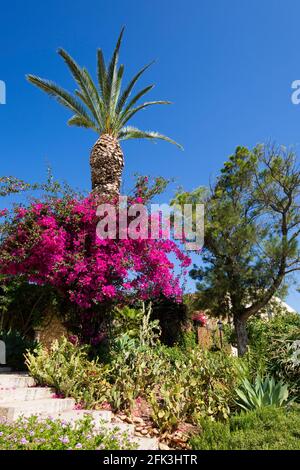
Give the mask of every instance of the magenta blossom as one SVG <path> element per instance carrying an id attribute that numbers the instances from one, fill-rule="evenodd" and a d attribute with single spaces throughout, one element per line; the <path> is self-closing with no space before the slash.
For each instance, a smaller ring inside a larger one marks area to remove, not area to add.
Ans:
<path id="1" fill-rule="evenodd" d="M 207 318 L 204 312 L 195 312 L 192 317 L 192 320 L 201 325 L 201 326 L 205 326 L 207 322 Z"/>
<path id="2" fill-rule="evenodd" d="M 4 217 L 8 214 L 8 210 L 6 209 L 2 209 L 4 210 L 0 210 L 0 217 Z"/>
<path id="3" fill-rule="evenodd" d="M 68 341 L 72 344 L 76 346 L 79 344 L 79 340 L 78 336 L 74 335 L 69 335 L 68 337 Z"/>
<path id="4" fill-rule="evenodd" d="M 169 239 L 153 239 L 149 237 L 102 239 L 97 236 L 96 229 L 99 219 L 96 213 L 99 201 L 92 196 L 79 200 L 66 198 L 45 202 L 35 202 L 25 209 L 19 208 L 11 222 L 9 231 L 4 238 L 0 247 L 0 275 L 23 275 L 29 282 L 41 285 L 50 285 L 82 309 L 89 309 L 96 304 L 109 301 L 121 302 L 130 296 L 144 300 L 155 298 L 162 296 L 180 301 L 182 294 L 179 276 L 175 276 L 170 256 L 178 260 L 178 264 L 184 271 L 190 264 L 190 259 L 175 242 Z M 137 203 L 135 198 L 130 203 Z M 149 228 L 151 223 L 149 216 Z"/>

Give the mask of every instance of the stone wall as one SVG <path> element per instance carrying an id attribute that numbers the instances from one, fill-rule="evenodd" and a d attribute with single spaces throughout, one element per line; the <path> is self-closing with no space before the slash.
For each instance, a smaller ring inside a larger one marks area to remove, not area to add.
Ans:
<path id="1" fill-rule="evenodd" d="M 54 340 L 58 339 L 62 336 L 68 336 L 68 331 L 65 327 L 60 319 L 53 313 L 49 313 L 46 317 L 44 323 L 36 331 L 36 339 L 45 347 L 49 348 Z"/>

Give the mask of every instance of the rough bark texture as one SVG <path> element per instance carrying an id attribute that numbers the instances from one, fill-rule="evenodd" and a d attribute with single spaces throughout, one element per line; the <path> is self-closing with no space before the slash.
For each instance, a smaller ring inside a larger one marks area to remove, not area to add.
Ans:
<path id="1" fill-rule="evenodd" d="M 52 345 L 53 341 L 58 340 L 63 336 L 68 337 L 69 333 L 62 321 L 57 315 L 49 313 L 49 318 L 46 317 L 43 323 L 40 327 L 36 332 L 36 339 L 45 347 L 49 349 Z"/>
<path id="2" fill-rule="evenodd" d="M 243 319 L 239 317 L 235 317 L 234 320 L 235 329 L 237 337 L 237 342 L 238 356 L 242 356 L 246 353 L 247 349 L 248 341 L 248 337 L 246 327 L 246 320 Z"/>
<path id="3" fill-rule="evenodd" d="M 118 139 L 108 134 L 103 134 L 96 142 L 92 150 L 90 159 L 92 186 L 92 191 L 101 196 L 118 196 L 120 191 L 121 179 L 124 163 L 123 153 L 120 146 Z"/>

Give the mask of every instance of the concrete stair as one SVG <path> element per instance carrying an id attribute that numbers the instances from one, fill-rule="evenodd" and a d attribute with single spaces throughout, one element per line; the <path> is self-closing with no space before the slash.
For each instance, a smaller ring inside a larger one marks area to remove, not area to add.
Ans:
<path id="1" fill-rule="evenodd" d="M 139 437 L 135 436 L 134 440 L 138 447 L 137 450 L 159 450 L 159 442 L 157 438 L 143 437 Z"/>
<path id="2" fill-rule="evenodd" d="M 27 387 L 33 387 L 36 385 L 34 379 L 27 374 L 25 373 L 1 373 L 0 378 L 0 388 Z"/>
<path id="3" fill-rule="evenodd" d="M 133 424 L 124 423 L 116 422 L 112 422 L 114 423 L 110 423 L 107 427 L 110 431 L 116 430 L 118 432 L 123 433 L 127 432 L 130 435 L 134 435 L 134 432 L 135 428 Z"/>
<path id="4" fill-rule="evenodd" d="M 92 416 L 96 428 L 100 428 L 104 426 L 106 428 L 111 422 L 113 415 L 111 411 L 103 410 L 96 411 L 92 410 L 65 410 L 67 411 L 60 412 L 53 414 L 47 413 L 43 413 L 42 416 L 46 417 L 50 417 L 61 420 L 67 423 L 72 423 L 76 424 L 76 422 L 84 418 L 85 414 L 86 415 Z"/>
<path id="5" fill-rule="evenodd" d="M 40 399 L 52 398 L 54 393 L 52 389 L 47 387 L 15 387 L 1 388 L 0 386 L 0 404 L 6 401 L 21 401 L 37 400 Z"/>
<path id="6" fill-rule="evenodd" d="M 158 440 L 155 438 L 139 437 L 134 435 L 134 425 L 121 422 L 113 422 L 114 417 L 112 412 L 107 410 L 75 410 L 75 400 L 71 398 L 55 398 L 52 389 L 48 387 L 37 387 L 34 379 L 25 373 L 15 373 L 7 371 L 0 373 L 0 420 L 14 421 L 21 416 L 28 417 L 34 415 L 38 415 L 41 419 L 49 417 L 60 420 L 67 423 L 75 423 L 83 418 L 87 414 L 92 416 L 96 428 L 115 433 L 126 433 L 137 445 L 139 450 L 158 450 Z"/>
<path id="7" fill-rule="evenodd" d="M 12 371 L 13 370 L 9 367 L 4 366 L 0 366 L 0 374 L 4 373 L 8 373 Z"/>
<path id="8" fill-rule="evenodd" d="M 0 417 L 5 418 L 10 421 L 14 421 L 21 416 L 28 417 L 32 415 L 38 414 L 46 412 L 51 414 L 61 412 L 65 410 L 72 409 L 75 405 L 75 400 L 71 398 L 60 399 L 50 398 L 44 399 L 37 399 L 25 401 L 8 401 L 0 403 Z"/>

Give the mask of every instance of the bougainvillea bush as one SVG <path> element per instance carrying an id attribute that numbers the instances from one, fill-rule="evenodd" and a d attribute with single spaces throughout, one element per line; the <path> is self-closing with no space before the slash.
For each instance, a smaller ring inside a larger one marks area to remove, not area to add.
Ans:
<path id="1" fill-rule="evenodd" d="M 175 255 L 183 271 L 190 263 L 190 258 L 183 253 L 175 242 L 169 239 L 131 238 L 119 237 L 115 239 L 97 237 L 96 228 L 100 218 L 95 214 L 100 201 L 94 196 L 80 199 L 68 197 L 47 199 L 46 201 L 34 201 L 27 207 L 16 207 L 12 215 L 6 215 L 0 248 L 0 274 L 8 276 L 24 276 L 29 283 L 52 286 L 66 298 L 85 311 L 100 303 L 111 301 L 121 302 L 131 297 L 145 300 L 162 296 L 179 300 L 182 295 L 179 276 L 175 276 L 173 270 L 174 266 L 168 255 Z M 129 204 L 140 203 L 144 201 L 139 197 L 130 199 Z"/>

